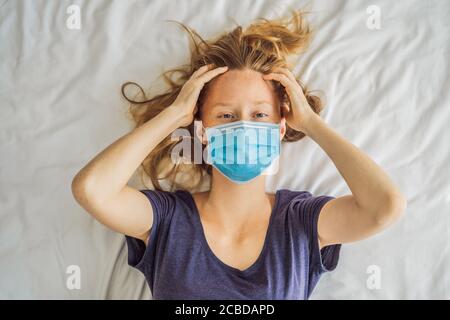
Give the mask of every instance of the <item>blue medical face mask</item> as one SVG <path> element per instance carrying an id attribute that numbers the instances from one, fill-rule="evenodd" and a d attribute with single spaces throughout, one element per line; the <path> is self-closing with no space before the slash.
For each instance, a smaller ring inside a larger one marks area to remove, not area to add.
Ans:
<path id="1" fill-rule="evenodd" d="M 280 125 L 275 123 L 248 121 L 242 120 L 206 128 L 204 129 L 208 140 L 207 151 L 207 162 L 211 164 L 225 176 L 235 183 L 245 183 L 253 179 L 262 174 L 265 169 L 270 166 L 280 153 Z"/>

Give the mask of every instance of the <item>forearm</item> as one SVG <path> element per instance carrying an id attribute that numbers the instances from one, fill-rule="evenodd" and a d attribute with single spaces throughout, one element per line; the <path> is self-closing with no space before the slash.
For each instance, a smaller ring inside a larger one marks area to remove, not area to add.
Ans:
<path id="1" fill-rule="evenodd" d="M 94 196 L 98 200 L 105 199 L 118 193 L 127 183 L 135 171 L 152 150 L 166 137 L 180 126 L 181 114 L 171 107 L 165 109 L 152 119 L 123 136 L 110 145 L 96 156 L 75 176 L 73 184 Z"/>
<path id="2" fill-rule="evenodd" d="M 371 158 L 331 128 L 318 116 L 314 115 L 307 123 L 304 133 L 314 140 L 326 153 L 331 159 L 346 182 L 353 195 L 356 204 L 360 207 L 374 213 L 382 212 L 396 205 L 397 201 L 402 199 L 402 195 L 398 189 L 381 167 L 376 164 Z"/>

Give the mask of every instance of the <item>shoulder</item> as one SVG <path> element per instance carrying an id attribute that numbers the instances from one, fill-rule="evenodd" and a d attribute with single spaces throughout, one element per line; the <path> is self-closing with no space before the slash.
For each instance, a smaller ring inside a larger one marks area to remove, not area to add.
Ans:
<path id="1" fill-rule="evenodd" d="M 170 211 L 171 209 L 175 209 L 178 205 L 190 205 L 190 200 L 191 194 L 187 190 L 181 189 L 174 191 L 170 191 L 154 189 L 140 189 L 139 191 L 141 192 L 148 198 L 152 205 L 154 210 L 158 210 L 162 209 Z"/>
<path id="2" fill-rule="evenodd" d="M 304 216 L 315 215 L 319 214 L 324 204 L 335 197 L 327 195 L 319 194 L 313 194 L 311 191 L 299 190 L 281 189 L 277 191 L 278 195 L 278 205 L 280 210 L 287 210 L 290 214 L 294 213 L 297 215 Z"/>
<path id="3" fill-rule="evenodd" d="M 301 200 L 305 200 L 312 199 L 320 197 L 332 197 L 328 195 L 319 194 L 315 194 L 310 191 L 304 190 L 297 190 L 282 188 L 283 189 L 279 189 L 275 192 L 278 194 L 279 198 L 283 198 L 286 201 Z"/>
<path id="4" fill-rule="evenodd" d="M 277 194 L 279 204 L 284 205 L 290 204 L 294 201 L 302 200 L 307 199 L 313 196 L 311 192 L 303 190 L 294 190 L 288 189 L 282 188 L 284 189 L 278 189 L 276 192 L 276 196 Z"/>

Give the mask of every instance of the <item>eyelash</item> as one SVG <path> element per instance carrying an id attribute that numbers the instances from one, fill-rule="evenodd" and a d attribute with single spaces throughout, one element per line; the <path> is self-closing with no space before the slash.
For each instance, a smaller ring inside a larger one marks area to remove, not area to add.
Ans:
<path id="1" fill-rule="evenodd" d="M 258 112 L 257 114 L 264 114 L 265 116 L 269 116 L 267 114 L 262 112 Z"/>
<path id="2" fill-rule="evenodd" d="M 226 114 L 219 115 L 219 119 L 220 118 L 230 119 L 225 117 L 225 116 L 232 115 L 228 113 L 227 114 Z"/>
<path id="3" fill-rule="evenodd" d="M 229 115 L 233 116 L 232 114 L 228 113 L 226 114 L 219 115 L 219 118 L 231 119 L 229 118 L 224 117 Z M 267 114 L 262 112 L 258 112 L 257 114 L 256 112 L 256 115 L 261 114 L 265 115 L 263 116 L 268 116 Z"/>

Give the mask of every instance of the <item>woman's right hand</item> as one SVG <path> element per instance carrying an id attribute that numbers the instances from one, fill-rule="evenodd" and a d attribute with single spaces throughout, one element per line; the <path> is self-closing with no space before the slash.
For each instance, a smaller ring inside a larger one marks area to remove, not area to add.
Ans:
<path id="1" fill-rule="evenodd" d="M 227 66 L 212 69 L 215 64 L 209 64 L 201 67 L 193 73 L 189 80 L 184 84 L 176 99 L 169 108 L 174 108 L 183 115 L 180 125 L 182 127 L 187 126 L 192 123 L 194 119 L 194 115 L 197 111 L 197 101 L 200 93 L 205 84 L 216 76 L 225 72 L 229 69 Z"/>

